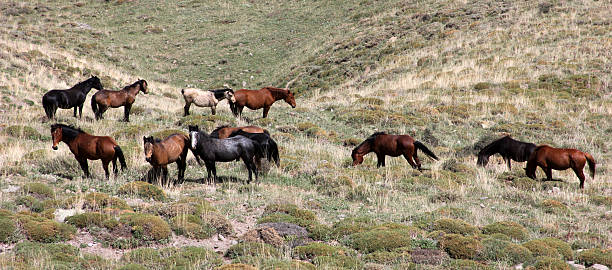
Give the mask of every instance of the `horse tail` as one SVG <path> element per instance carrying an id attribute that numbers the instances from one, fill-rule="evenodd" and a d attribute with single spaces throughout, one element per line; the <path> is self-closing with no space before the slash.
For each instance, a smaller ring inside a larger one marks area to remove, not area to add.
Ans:
<path id="1" fill-rule="evenodd" d="M 123 152 L 119 146 L 117 144 L 115 147 L 114 145 L 115 155 L 115 160 L 118 158 L 120 162 L 122 169 L 123 170 L 127 169 L 127 167 Z"/>
<path id="2" fill-rule="evenodd" d="M 588 163 L 591 177 L 592 178 L 594 179 L 595 175 L 595 170 L 596 164 L 594 158 L 588 153 L 584 153 L 586 159 Z"/>
<path id="3" fill-rule="evenodd" d="M 262 147 L 261 144 L 256 141 L 252 140 L 253 142 L 255 153 L 255 158 L 258 159 L 264 158 L 264 152 Z"/>
<path id="4" fill-rule="evenodd" d="M 49 97 L 50 96 L 44 95 L 42 99 L 43 108 L 44 108 L 46 116 L 50 119 L 53 117 L 53 104 Z"/>
<path id="5" fill-rule="evenodd" d="M 420 142 L 419 141 L 415 141 L 414 144 L 414 146 L 418 149 L 422 150 L 426 155 L 434 159 L 434 160 L 438 160 L 438 157 L 424 145 Z"/>
<path id="6" fill-rule="evenodd" d="M 278 147 L 276 143 L 276 142 L 271 139 L 269 140 L 268 155 L 268 159 L 269 161 L 273 160 L 278 167 L 280 162 L 279 153 Z"/>

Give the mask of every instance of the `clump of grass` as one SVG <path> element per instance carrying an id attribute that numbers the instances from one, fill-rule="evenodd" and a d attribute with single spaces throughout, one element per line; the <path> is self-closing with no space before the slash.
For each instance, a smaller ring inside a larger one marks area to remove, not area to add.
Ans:
<path id="1" fill-rule="evenodd" d="M 469 235 L 476 234 L 480 232 L 478 228 L 462 220 L 454 219 L 444 218 L 435 221 L 433 226 L 434 230 L 442 231 L 446 233 L 453 234 Z"/>
<path id="2" fill-rule="evenodd" d="M 569 208 L 564 204 L 563 203 L 556 200 L 551 199 L 547 199 L 547 200 L 542 201 L 540 205 L 544 211 L 544 212 L 554 214 L 569 214 L 570 212 Z"/>
<path id="3" fill-rule="evenodd" d="M 594 248 L 592 249 L 584 250 L 578 254 L 577 259 L 580 263 L 582 263 L 588 267 L 594 264 L 600 264 L 605 265 L 612 268 L 612 251 L 608 249 L 609 250 L 603 250 L 599 248 Z"/>
<path id="4" fill-rule="evenodd" d="M 381 264 L 389 265 L 393 264 L 406 263 L 410 262 L 410 252 L 385 251 L 376 251 L 363 256 L 363 260 L 366 262 Z"/>
<path id="5" fill-rule="evenodd" d="M 561 258 L 561 256 L 558 251 L 556 247 L 550 246 L 548 241 L 541 239 L 534 239 L 522 244 L 525 247 L 530 250 L 533 254 L 535 257 L 544 256 L 555 258 Z"/>
<path id="6" fill-rule="evenodd" d="M 152 205 L 144 209 L 143 211 L 151 214 L 160 215 L 166 218 L 170 219 L 178 215 L 190 215 L 201 216 L 208 213 L 218 211 L 206 200 L 201 198 L 193 197 L 186 197 L 176 202 L 168 203 L 161 203 Z"/>
<path id="7" fill-rule="evenodd" d="M 257 270 L 258 268 L 252 266 L 247 264 L 239 263 L 234 263 L 230 264 L 226 264 L 221 266 L 216 269 L 220 270 Z"/>
<path id="8" fill-rule="evenodd" d="M 494 268 L 485 264 L 473 260 L 461 259 L 454 259 L 456 260 L 452 260 L 446 265 L 444 265 L 449 267 L 449 269 L 461 269 L 480 270 L 490 270 L 494 269 Z"/>
<path id="9" fill-rule="evenodd" d="M 110 216 L 95 212 L 88 212 L 84 213 L 75 215 L 65 218 L 65 223 L 72 225 L 78 228 L 85 228 L 93 225 L 99 227 L 103 227 L 104 222 L 108 220 Z"/>
<path id="10" fill-rule="evenodd" d="M 551 257 L 545 256 L 540 256 L 536 258 L 534 265 L 533 264 L 534 269 L 540 269 L 545 270 L 543 269 L 552 270 L 569 270 L 571 269 L 569 265 L 564 261 L 558 258 Z"/>
<path id="11" fill-rule="evenodd" d="M 339 256 L 347 255 L 350 253 L 347 249 L 343 247 L 333 246 L 323 243 L 313 243 L 303 246 L 299 246 L 294 249 L 294 254 L 301 259 L 312 259 L 318 256 L 336 256 L 341 255 Z"/>
<path id="12" fill-rule="evenodd" d="M 98 256 L 80 253 L 78 248 L 67 244 L 47 244 L 24 241 L 15 245 L 14 252 L 16 259 L 26 264 L 23 268 L 40 268 L 40 259 L 44 259 L 44 265 L 50 269 L 78 269 L 84 265 L 88 265 L 100 269 L 110 267 L 110 263 Z"/>
<path id="13" fill-rule="evenodd" d="M 16 224 L 12 214 L 7 214 L 5 215 L 0 215 L 0 243 L 10 243 L 14 242 L 18 240 L 19 234 L 18 236 L 17 224 Z"/>
<path id="14" fill-rule="evenodd" d="M 47 185 L 43 183 L 39 183 L 33 182 L 32 183 L 28 183 L 22 186 L 22 190 L 27 194 L 31 194 L 39 198 L 52 198 L 56 195 L 55 194 L 52 188 Z"/>
<path id="15" fill-rule="evenodd" d="M 317 269 L 363 269 L 363 262 L 355 257 L 345 256 L 318 256 L 312 261 L 317 267 Z"/>
<path id="16" fill-rule="evenodd" d="M 51 243 L 61 241 L 66 241 L 72 239 L 76 231 L 74 227 L 70 225 L 56 222 L 41 215 L 24 212 L 19 214 L 15 217 L 28 240 L 37 241 L 35 242 Z"/>
<path id="17" fill-rule="evenodd" d="M 8 135 L 13 137 L 26 139 L 33 140 L 47 140 L 51 138 L 41 135 L 38 131 L 31 127 L 30 126 L 14 125 L 15 126 L 10 126 L 4 129 L 4 133 Z"/>
<path id="18" fill-rule="evenodd" d="M 222 265 L 223 261 L 220 255 L 209 249 L 202 247 L 185 246 L 187 247 L 175 248 L 172 247 L 160 249 L 146 248 L 141 248 L 133 250 L 124 254 L 121 260 L 132 264 L 136 264 L 144 266 L 148 269 L 189 269 L 193 268 L 200 269 L 212 269 L 221 265 Z"/>
<path id="19" fill-rule="evenodd" d="M 612 196 L 596 195 L 591 195 L 589 198 L 589 200 L 593 203 L 597 205 L 610 206 L 612 206 Z"/>
<path id="20" fill-rule="evenodd" d="M 335 238 L 339 239 L 347 235 L 365 231 L 369 230 L 372 226 L 376 225 L 376 222 L 370 218 L 366 217 L 349 217 L 351 218 L 346 218 L 333 224 L 332 229 L 333 230 L 332 234 Z"/>
<path id="21" fill-rule="evenodd" d="M 526 228 L 520 224 L 510 221 L 503 221 L 499 222 L 496 222 L 488 225 L 482 228 L 482 233 L 491 235 L 494 234 L 499 233 L 503 234 L 515 240 L 523 240 L 527 238 L 528 232 Z"/>
<path id="22" fill-rule="evenodd" d="M 481 260 L 496 261 L 504 261 L 508 262 L 513 265 L 525 262 L 529 262 L 533 260 L 533 256 L 531 251 L 525 247 L 521 245 L 513 243 L 509 241 L 496 239 L 492 238 L 487 238 L 482 241 L 482 249 L 478 256 Z"/>
<path id="23" fill-rule="evenodd" d="M 162 139 L 162 140 L 174 134 L 180 134 L 187 135 L 185 131 L 176 129 L 165 129 L 167 130 L 163 130 L 155 132 L 149 135 L 152 136 L 158 139 Z"/>
<path id="24" fill-rule="evenodd" d="M 386 224 L 375 227 L 367 231 L 350 234 L 345 241 L 346 245 L 362 252 L 368 253 L 381 250 L 385 250 L 390 251 L 397 248 L 406 247 L 410 247 L 412 243 L 412 239 L 421 234 L 420 229 L 411 226 L 391 223 L 392 224 Z"/>
<path id="25" fill-rule="evenodd" d="M 119 194 L 131 195 L 135 195 L 144 199 L 152 199 L 158 201 L 163 201 L 167 199 L 163 191 L 158 187 L 149 183 L 144 182 L 140 181 L 134 181 L 136 182 L 131 182 L 122 186 L 118 190 Z"/>
<path id="26" fill-rule="evenodd" d="M 356 103 L 372 105 L 377 105 L 379 106 L 384 104 L 384 101 L 381 99 L 373 97 L 363 97 L 356 100 Z"/>
<path id="27" fill-rule="evenodd" d="M 440 247 L 449 254 L 450 257 L 456 259 L 475 259 L 477 255 L 481 252 L 482 248 L 482 244 L 479 239 L 474 236 L 464 236 L 457 234 L 449 234 L 443 236 L 439 243 Z"/>
<path id="28" fill-rule="evenodd" d="M 280 251 L 273 246 L 269 244 L 257 242 L 243 242 L 232 246 L 226 251 L 225 256 L 231 259 L 233 259 L 243 256 L 270 257 L 278 257 L 281 255 Z"/>
<path id="29" fill-rule="evenodd" d="M 112 197 L 104 193 L 95 192 L 91 192 L 84 196 L 83 201 L 83 207 L 87 209 L 94 210 L 100 210 L 106 208 L 112 208 L 124 210 L 131 210 L 131 207 L 123 200 L 119 198 Z M 65 201 L 66 204 L 71 204 L 75 203 L 76 197 L 71 202 Z"/>
<path id="30" fill-rule="evenodd" d="M 162 219 L 160 217 L 146 214 L 136 213 L 129 213 L 121 216 L 119 222 L 128 225 L 131 229 L 132 235 L 137 239 L 145 241 L 153 241 L 157 242 L 164 241 L 170 238 L 172 232 L 169 225 Z"/>

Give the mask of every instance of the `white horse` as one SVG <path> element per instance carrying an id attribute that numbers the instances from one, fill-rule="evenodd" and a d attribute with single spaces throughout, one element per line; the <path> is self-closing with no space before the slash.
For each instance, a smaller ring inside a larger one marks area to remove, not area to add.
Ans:
<path id="1" fill-rule="evenodd" d="M 234 93 L 232 89 L 228 88 L 209 90 L 202 90 L 194 88 L 188 88 L 180 90 L 183 96 L 185 101 L 184 112 L 184 116 L 189 115 L 189 108 L 192 103 L 200 107 L 211 107 L 211 111 L 214 116 L 216 113 L 216 107 L 220 100 L 226 99 L 230 102 L 235 102 Z"/>

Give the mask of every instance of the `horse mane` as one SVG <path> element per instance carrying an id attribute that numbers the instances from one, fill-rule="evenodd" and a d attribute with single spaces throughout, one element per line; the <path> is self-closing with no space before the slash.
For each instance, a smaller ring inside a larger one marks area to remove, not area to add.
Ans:
<path id="1" fill-rule="evenodd" d="M 384 132 L 375 132 L 366 139 L 361 143 L 354 148 L 352 152 L 353 155 L 359 148 L 360 148 L 367 143 L 368 144 L 372 144 L 378 135 L 386 135 L 386 133 Z"/>
<path id="2" fill-rule="evenodd" d="M 484 147 L 478 154 L 478 156 L 483 156 L 485 155 L 490 156 L 496 153 L 499 147 L 500 143 L 504 140 L 510 139 L 512 138 L 508 135 L 505 136 L 494 141 Z"/>
<path id="3" fill-rule="evenodd" d="M 144 80 L 137 80 L 137 81 L 131 84 L 131 85 L 126 86 L 121 90 L 127 90 L 127 89 L 135 87 L 139 85 L 142 85 L 143 82 L 147 82 Z"/>
<path id="4" fill-rule="evenodd" d="M 71 89 L 82 88 L 86 86 L 88 84 L 95 78 L 98 78 L 96 77 L 91 77 L 74 85 Z"/>
<path id="5" fill-rule="evenodd" d="M 58 123 L 56 124 L 51 125 L 51 131 L 56 130 L 54 129 L 61 128 L 62 130 L 62 138 L 64 138 L 69 142 L 73 141 L 76 136 L 81 133 L 87 133 L 82 130 L 83 129 L 78 128 L 68 125 Z"/>
<path id="6" fill-rule="evenodd" d="M 279 97 L 285 98 L 290 92 L 288 89 L 272 87 L 265 87 L 260 90 L 264 90 L 264 89 L 268 90 L 275 99 L 276 99 Z"/>

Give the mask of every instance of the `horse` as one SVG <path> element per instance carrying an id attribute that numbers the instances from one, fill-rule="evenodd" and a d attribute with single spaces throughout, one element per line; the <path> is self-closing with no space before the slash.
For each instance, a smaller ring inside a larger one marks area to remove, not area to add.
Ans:
<path id="1" fill-rule="evenodd" d="M 251 133 L 263 133 L 269 135 L 268 131 L 260 127 L 254 126 L 230 127 L 225 125 L 224 125 L 216 128 L 216 129 L 211 132 L 210 136 L 215 138 L 224 139 L 229 137 L 231 133 L 236 132 L 234 131 L 240 130 Z"/>
<path id="2" fill-rule="evenodd" d="M 67 109 L 74 108 L 74 117 L 77 118 L 77 107 L 79 110 L 79 118 L 83 117 L 82 116 L 83 105 L 89 92 L 93 88 L 100 90 L 103 89 L 100 79 L 96 76 L 92 76 L 91 78 L 81 82 L 66 90 L 51 90 L 43 95 L 42 102 L 46 115 L 49 119 L 53 119 L 56 113 L 57 108 Z"/>
<path id="3" fill-rule="evenodd" d="M 438 160 L 438 157 L 424 145 L 420 142 L 415 140 L 409 135 L 392 135 L 381 132 L 376 132 L 370 136 L 359 145 L 353 149 L 351 156 L 353 160 L 353 166 L 360 165 L 363 161 L 363 156 L 371 152 L 375 152 L 378 158 L 377 167 L 385 166 L 385 156 L 387 155 L 392 157 L 403 156 L 413 168 L 422 171 L 420 162 L 417 156 L 417 149 L 421 149 L 425 154 L 435 160 Z"/>
<path id="4" fill-rule="evenodd" d="M 148 137 L 143 137 L 145 160 L 153 166 L 156 177 L 159 175 L 160 169 L 162 172 L 162 185 L 166 184 L 168 173 L 167 165 L 176 162 L 178 170 L 178 182 L 182 182 L 186 168 L 186 162 L 189 146 L 189 139 L 185 134 L 175 133 L 162 140 L 156 139 L 152 136 Z"/>
<path id="5" fill-rule="evenodd" d="M 77 128 L 62 124 L 54 124 L 50 126 L 53 144 L 52 149 L 57 151 L 59 142 L 62 141 L 68 145 L 75 158 L 79 163 L 81 168 L 84 172 L 86 177 L 90 177 L 87 160 L 96 160 L 101 159 L 105 173 L 106 178 L 109 178 L 108 164 L 112 161 L 114 174 L 117 175 L 118 170 L 116 162 L 119 160 L 123 171 L 127 168 L 123 152 L 115 140 L 107 136 L 97 136 L 91 135 Z"/>
<path id="6" fill-rule="evenodd" d="M 280 161 L 278 147 L 276 142 L 266 133 L 251 133 L 238 129 L 230 134 L 229 137 L 243 136 L 255 141 L 261 145 L 263 151 L 267 158 L 271 163 L 273 160 L 278 167 Z"/>
<path id="7" fill-rule="evenodd" d="M 255 179 L 258 180 L 258 171 L 254 159 L 258 159 L 262 158 L 263 154 L 261 147 L 257 142 L 243 136 L 238 136 L 225 139 L 220 139 L 214 138 L 204 132 L 199 130 L 197 126 L 189 126 L 189 130 L 190 148 L 193 154 L 203 160 L 207 169 L 207 179 L 211 181 L 211 171 L 213 183 L 217 179 L 215 162 L 230 162 L 235 160 L 242 159 L 248 170 L 248 179 L 247 184 L 252 181 L 252 173 L 255 172 Z"/>
<path id="8" fill-rule="evenodd" d="M 116 108 L 124 106 L 124 121 L 129 123 L 129 115 L 132 105 L 135 101 L 136 95 L 141 91 L 146 94 L 148 93 L 148 83 L 144 80 L 139 79 L 134 83 L 118 91 L 110 90 L 101 90 L 94 94 L 91 100 L 91 104 L 96 120 L 103 119 L 103 113 L 109 108 Z"/>
<path id="9" fill-rule="evenodd" d="M 221 100 L 226 99 L 230 102 L 235 102 L 234 93 L 232 89 L 228 88 L 208 90 L 209 91 L 202 91 L 198 89 L 194 88 L 188 88 L 180 90 L 183 96 L 185 101 L 184 112 L 184 116 L 189 115 L 189 108 L 192 103 L 200 107 L 210 107 L 212 115 L 216 115 L 216 106 Z"/>
<path id="10" fill-rule="evenodd" d="M 242 89 L 235 91 L 235 102 L 230 104 L 233 114 L 237 117 L 241 115 L 244 107 L 246 107 L 252 110 L 257 110 L 263 108 L 263 118 L 266 118 L 272 104 L 278 100 L 283 100 L 293 108 L 297 107 L 293 93 L 288 89 L 269 87 L 265 87 L 258 90 L 254 90 Z"/>
<path id="11" fill-rule="evenodd" d="M 591 154 L 574 149 L 568 149 L 556 148 L 545 145 L 541 145 L 536 147 L 536 148 L 529 158 L 525 170 L 527 176 L 533 179 L 536 179 L 536 170 L 538 166 L 544 171 L 548 180 L 552 180 L 552 170 L 565 170 L 571 168 L 576 174 L 580 181 L 579 187 L 583 190 L 585 178 L 583 171 L 586 162 L 588 163 L 590 171 L 591 178 L 595 178 L 595 169 L 596 163 Z"/>
<path id="12" fill-rule="evenodd" d="M 499 153 L 507 164 L 508 171 L 511 171 L 511 160 L 518 162 L 524 162 L 528 160 L 530 156 L 536 148 L 536 145 L 532 143 L 523 142 L 512 139 L 510 136 L 506 136 L 494 141 L 488 145 L 483 148 L 478 154 L 477 164 L 483 167 L 487 165 L 490 157 L 492 155 Z"/>

